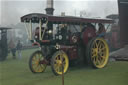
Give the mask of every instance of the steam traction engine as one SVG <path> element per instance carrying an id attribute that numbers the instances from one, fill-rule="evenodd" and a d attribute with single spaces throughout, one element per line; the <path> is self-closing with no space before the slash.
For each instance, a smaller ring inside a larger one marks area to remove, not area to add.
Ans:
<path id="1" fill-rule="evenodd" d="M 42 49 L 33 53 L 30 58 L 29 63 L 30 70 L 34 73 L 44 72 L 46 68 L 47 65 L 51 65 L 52 70 L 55 75 L 61 75 L 62 73 L 62 65 L 63 63 L 64 73 L 66 73 L 69 67 L 69 63 L 70 64 L 74 61 L 82 60 L 83 62 L 87 62 L 95 68 L 102 68 L 107 64 L 109 56 L 109 48 L 104 38 L 105 36 L 105 28 L 104 24 L 110 24 L 114 21 L 110 20 L 102 19 L 92 19 L 86 18 L 72 17 L 64 16 L 66 17 L 56 16 L 47 15 L 45 14 L 33 13 L 31 14 L 26 15 L 22 17 L 21 18 L 21 22 L 24 22 L 26 25 L 26 29 L 28 25 L 29 26 L 28 31 L 29 39 L 32 41 L 33 45 L 37 45 Z M 98 31 L 96 27 L 100 28 L 98 29 Z"/>

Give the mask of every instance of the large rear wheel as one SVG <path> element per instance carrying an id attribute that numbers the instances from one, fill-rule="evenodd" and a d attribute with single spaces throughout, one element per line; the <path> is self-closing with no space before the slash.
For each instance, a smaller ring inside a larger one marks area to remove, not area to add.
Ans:
<path id="1" fill-rule="evenodd" d="M 86 56 L 88 60 L 89 64 L 90 64 L 94 67 L 97 68 L 101 68 L 105 67 L 108 61 L 109 57 L 109 48 L 107 43 L 103 38 L 99 37 L 92 39 L 88 44 L 86 52 Z"/>
<path id="2" fill-rule="evenodd" d="M 44 61 L 44 57 L 41 51 L 37 51 L 33 53 L 30 58 L 29 62 L 29 66 L 30 70 L 34 73 L 40 73 L 45 71 L 47 64 L 41 62 Z"/>
<path id="3" fill-rule="evenodd" d="M 52 67 L 51 65 L 53 73 L 56 75 L 60 75 L 63 73 L 61 72 L 66 73 L 67 72 L 69 65 L 69 60 L 67 54 L 63 51 L 57 51 L 52 57 L 51 63 Z M 63 69 L 62 71 L 62 67 L 63 65 Z"/>

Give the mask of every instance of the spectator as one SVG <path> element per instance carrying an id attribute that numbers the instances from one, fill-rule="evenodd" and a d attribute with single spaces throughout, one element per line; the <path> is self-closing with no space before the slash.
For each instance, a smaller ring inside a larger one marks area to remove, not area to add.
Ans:
<path id="1" fill-rule="evenodd" d="M 9 43 L 9 48 L 12 54 L 13 59 L 16 59 L 16 50 L 15 45 L 12 39 L 11 39 Z"/>
<path id="2" fill-rule="evenodd" d="M 21 59 L 22 57 L 21 53 L 22 45 L 19 39 L 17 45 L 18 46 L 16 46 L 18 54 L 18 58 Z"/>

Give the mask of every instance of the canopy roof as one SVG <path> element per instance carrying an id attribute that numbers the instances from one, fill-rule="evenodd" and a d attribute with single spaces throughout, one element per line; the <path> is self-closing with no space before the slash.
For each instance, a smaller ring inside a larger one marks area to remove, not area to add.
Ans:
<path id="1" fill-rule="evenodd" d="M 6 30 L 11 29 L 13 28 L 5 27 L 0 27 L 0 30 Z"/>
<path id="2" fill-rule="evenodd" d="M 28 14 L 21 17 L 21 22 L 24 22 L 29 23 L 31 19 L 32 24 L 33 23 L 39 23 L 39 20 L 42 20 L 43 23 L 47 21 L 48 19 L 48 22 L 52 22 L 53 24 L 57 24 L 58 23 L 59 24 L 64 23 L 65 24 L 69 23 L 74 24 L 79 24 L 94 23 L 112 23 L 115 21 L 108 19 L 101 19 L 89 18 L 85 18 L 70 16 L 54 16 L 45 14 L 37 13 L 30 13 L 32 14 Z"/>

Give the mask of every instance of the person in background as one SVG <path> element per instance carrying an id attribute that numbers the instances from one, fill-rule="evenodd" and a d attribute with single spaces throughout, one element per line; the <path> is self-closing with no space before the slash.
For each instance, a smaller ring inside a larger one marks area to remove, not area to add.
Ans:
<path id="1" fill-rule="evenodd" d="M 15 45 L 13 40 L 11 39 L 9 43 L 9 48 L 12 54 L 13 59 L 16 59 L 16 50 Z"/>
<path id="2" fill-rule="evenodd" d="M 19 39 L 17 45 L 18 46 L 16 46 L 18 54 L 18 58 L 21 59 L 22 57 L 21 53 L 22 47 L 22 45 Z"/>

